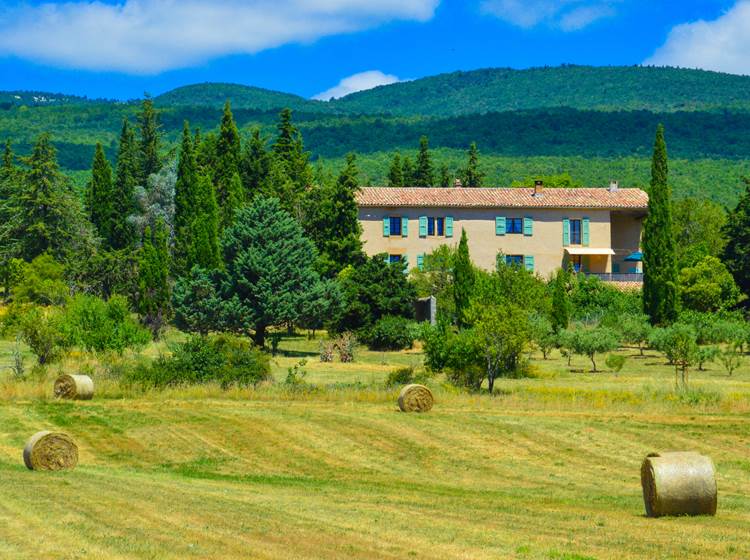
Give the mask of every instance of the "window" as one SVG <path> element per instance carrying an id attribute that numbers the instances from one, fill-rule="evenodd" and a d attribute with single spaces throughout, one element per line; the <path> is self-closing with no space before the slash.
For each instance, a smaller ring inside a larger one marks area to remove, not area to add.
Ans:
<path id="1" fill-rule="evenodd" d="M 513 266 L 523 266 L 524 262 L 524 255 L 505 255 L 505 261 L 506 265 Z"/>
<path id="2" fill-rule="evenodd" d="M 506 218 L 506 234 L 519 234 L 523 233 L 523 222 L 522 218 Z"/>
<path id="3" fill-rule="evenodd" d="M 402 236 L 402 221 L 401 217 L 389 217 L 390 225 L 389 223 L 390 228 L 389 233 L 390 231 L 390 236 Z"/>
<path id="4" fill-rule="evenodd" d="M 393 264 L 401 262 L 402 258 L 402 255 L 390 254 L 388 260 L 389 264 Z"/>
<path id="5" fill-rule="evenodd" d="M 445 218 L 441 217 L 427 217 L 427 236 L 433 237 L 434 236 L 443 237 L 445 234 Z"/>
<path id="6" fill-rule="evenodd" d="M 570 245 L 580 245 L 582 241 L 582 225 L 581 220 L 570 220 Z"/>

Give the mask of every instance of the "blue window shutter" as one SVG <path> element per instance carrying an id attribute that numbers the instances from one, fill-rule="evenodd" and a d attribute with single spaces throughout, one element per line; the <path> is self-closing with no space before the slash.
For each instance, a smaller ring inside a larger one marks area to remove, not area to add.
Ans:
<path id="1" fill-rule="evenodd" d="M 401 256 L 401 261 L 403 264 L 403 270 L 404 274 L 408 274 L 409 272 L 409 263 L 408 256 L 405 254 Z"/>
<path id="2" fill-rule="evenodd" d="M 449 238 L 454 236 L 453 235 L 453 217 L 448 215 L 445 219 L 445 236 Z"/>
<path id="3" fill-rule="evenodd" d="M 402 217 L 401 219 L 402 231 L 402 237 L 408 237 L 408 227 L 409 221 L 408 217 Z"/>
<path id="4" fill-rule="evenodd" d="M 506 218 L 504 217 L 496 217 L 496 235 L 500 236 L 504 236 L 506 233 Z"/>
<path id="5" fill-rule="evenodd" d="M 420 271 L 424 269 L 424 254 L 418 254 L 417 257 L 417 266 Z"/>
<path id="6" fill-rule="evenodd" d="M 428 232 L 427 233 L 428 220 L 427 216 L 420 216 L 419 219 L 419 236 L 422 237 L 426 237 Z"/>
<path id="7" fill-rule="evenodd" d="M 524 261 L 526 270 L 533 272 L 535 267 L 534 256 L 530 255 L 528 255 L 524 257 Z"/>
<path id="8" fill-rule="evenodd" d="M 533 234 L 533 218 L 531 217 L 524 217 L 523 222 L 523 231 L 525 236 L 532 236 Z"/>
<path id="9" fill-rule="evenodd" d="M 390 217 L 387 216 L 383 218 L 383 236 L 385 237 L 389 237 L 390 235 Z"/>
<path id="10" fill-rule="evenodd" d="M 582 246 L 589 246 L 590 242 L 590 220 L 588 217 L 584 217 L 582 221 Z"/>
<path id="11" fill-rule="evenodd" d="M 570 244 L 570 222 L 569 218 L 563 218 L 563 246 L 568 247 Z"/>

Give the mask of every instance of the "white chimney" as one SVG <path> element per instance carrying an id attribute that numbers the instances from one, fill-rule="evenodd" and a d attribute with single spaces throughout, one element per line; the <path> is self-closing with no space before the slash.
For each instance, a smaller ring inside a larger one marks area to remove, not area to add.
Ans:
<path id="1" fill-rule="evenodd" d="M 542 196 L 544 191 L 544 184 L 542 180 L 536 180 L 535 182 L 533 195 L 536 197 L 537 196 Z"/>
<path id="2" fill-rule="evenodd" d="M 608 190 L 611 192 L 617 192 L 619 189 L 619 182 L 614 180 L 613 179 L 610 183 Z"/>

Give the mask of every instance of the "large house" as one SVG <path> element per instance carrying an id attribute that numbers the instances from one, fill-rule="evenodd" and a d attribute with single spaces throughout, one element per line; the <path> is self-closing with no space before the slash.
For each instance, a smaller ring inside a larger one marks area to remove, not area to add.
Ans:
<path id="1" fill-rule="evenodd" d="M 410 267 L 421 267 L 426 254 L 443 244 L 457 244 L 463 229 L 467 233 L 471 258 L 476 265 L 489 270 L 494 269 L 499 259 L 521 265 L 546 277 L 561 267 L 572 265 L 576 270 L 616 281 L 638 281 L 642 278 L 639 257 L 642 224 L 647 212 L 648 197 L 644 190 L 620 187 L 614 182 L 607 188 L 546 188 L 538 181 L 534 188 L 363 188 L 358 196 L 359 214 L 365 249 L 369 255 L 386 254 L 391 262 L 405 260 Z"/>

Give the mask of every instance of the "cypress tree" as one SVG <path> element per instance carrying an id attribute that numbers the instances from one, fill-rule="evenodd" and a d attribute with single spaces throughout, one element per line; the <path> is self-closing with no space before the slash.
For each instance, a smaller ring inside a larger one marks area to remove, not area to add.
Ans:
<path id="1" fill-rule="evenodd" d="M 468 309 L 474 286 L 475 280 L 475 275 L 473 266 L 470 257 L 466 232 L 462 228 L 462 233 L 456 256 L 454 268 L 454 297 L 456 313 L 456 320 L 460 329 L 465 325 L 465 314 Z"/>
<path id="2" fill-rule="evenodd" d="M 554 281 L 552 299 L 551 322 L 555 332 L 559 332 L 568 328 L 570 320 L 571 305 L 567 288 L 569 277 L 568 272 L 564 269 L 558 270 Z"/>
<path id="3" fill-rule="evenodd" d="M 669 325 L 677 319 L 677 274 L 671 213 L 672 209 L 671 192 L 668 181 L 668 159 L 663 127 L 660 123 L 657 129 L 652 162 L 652 176 L 649 194 L 648 216 L 645 221 L 643 240 L 644 277 L 643 296 L 644 311 L 649 317 L 653 325 Z"/>
<path id="4" fill-rule="evenodd" d="M 402 171 L 403 182 L 403 186 L 407 187 L 411 187 L 415 186 L 415 170 L 410 158 L 407 156 L 403 158 Z"/>
<path id="5" fill-rule="evenodd" d="M 166 227 L 160 219 L 157 223 L 153 232 L 149 226 L 145 228 L 143 243 L 140 253 L 139 260 L 137 304 L 137 310 L 141 317 L 143 323 L 149 327 L 156 338 L 169 317 L 170 292 L 168 279 L 169 273 L 169 253 Z"/>
<path id="6" fill-rule="evenodd" d="M 433 186 L 434 177 L 433 166 L 429 149 L 429 142 L 427 136 L 422 136 L 420 139 L 420 146 L 417 158 L 417 164 L 414 176 L 414 186 L 419 187 L 429 187 Z"/>
<path id="7" fill-rule="evenodd" d="M 476 143 L 472 141 L 468 153 L 468 162 L 465 170 L 463 186 L 467 187 L 478 188 L 483 186 L 484 174 L 480 171 L 478 162 L 479 158 L 479 154 Z"/>
<path id="8" fill-rule="evenodd" d="M 443 164 L 440 168 L 439 175 L 439 185 L 443 188 L 447 188 L 451 186 L 451 179 L 449 170 L 447 165 Z"/>
<path id="9" fill-rule="evenodd" d="M 190 235 L 190 229 L 198 211 L 196 199 L 198 177 L 197 172 L 197 164 L 189 124 L 186 120 L 183 126 L 182 140 L 179 153 L 174 200 L 175 210 L 174 221 L 175 239 L 174 256 L 174 264 L 176 275 L 185 274 L 190 268 L 188 261 L 188 255 L 192 241 Z"/>
<path id="10" fill-rule="evenodd" d="M 153 101 L 148 94 L 142 102 L 141 110 L 138 116 L 138 120 L 140 133 L 139 156 L 138 161 L 139 166 L 137 180 L 138 184 L 145 187 L 147 185 L 148 177 L 152 174 L 158 173 L 161 168 L 159 152 L 160 146 L 160 127 L 158 121 L 158 116 L 154 108 Z"/>
<path id="11" fill-rule="evenodd" d="M 125 118 L 121 131 L 118 152 L 113 198 L 114 217 L 111 232 L 110 244 L 113 249 L 122 249 L 132 246 L 135 241 L 135 231 L 132 225 L 126 219 L 135 212 L 135 187 L 137 183 L 138 171 L 138 160 L 134 134 Z"/>
<path id="12" fill-rule="evenodd" d="M 296 197 L 301 193 L 312 183 L 312 173 L 309 163 L 309 153 L 305 152 L 302 138 L 299 131 L 292 122 L 292 111 L 286 107 L 280 114 L 280 119 L 277 126 L 278 136 L 273 146 L 273 152 L 280 163 L 285 167 L 286 173 L 294 185 Z M 292 206 L 295 201 L 282 201 Z"/>
<path id="13" fill-rule="evenodd" d="M 241 139 L 231 109 L 231 105 L 228 100 L 225 105 L 218 139 L 216 145 L 216 162 L 214 168 L 214 177 L 217 199 L 222 215 L 221 225 L 225 227 L 230 224 L 236 210 L 244 199 L 241 182 L 239 176 L 241 153 Z"/>
<path id="14" fill-rule="evenodd" d="M 213 186 L 209 178 L 203 175 L 198 178 L 196 186 L 195 199 L 196 214 L 191 225 L 191 236 L 190 263 L 191 267 L 196 265 L 204 269 L 212 270 L 220 267 L 220 251 L 218 238 L 219 226 L 219 213 Z"/>
<path id="15" fill-rule="evenodd" d="M 259 192 L 269 174 L 270 166 L 270 156 L 266 147 L 266 141 L 260 136 L 260 130 L 256 128 L 253 131 L 252 135 L 243 152 L 240 169 L 243 189 L 250 199 Z"/>
<path id="16" fill-rule="evenodd" d="M 114 207 L 114 188 L 112 178 L 112 169 L 105 155 L 101 144 L 97 143 L 92 165 L 92 174 L 86 195 L 86 205 L 89 218 L 107 247 L 111 247 L 113 236 L 113 229 L 116 218 Z"/>
<path id="17" fill-rule="evenodd" d="M 745 191 L 734 210 L 730 211 L 724 231 L 727 239 L 727 244 L 724 250 L 723 259 L 728 269 L 732 274 L 737 284 L 745 294 L 750 295 L 750 179 L 744 177 Z"/>
<path id="18" fill-rule="evenodd" d="M 388 187 L 400 187 L 404 186 L 404 179 L 401 160 L 400 154 L 396 153 L 393 158 L 389 171 L 388 176 Z"/>

